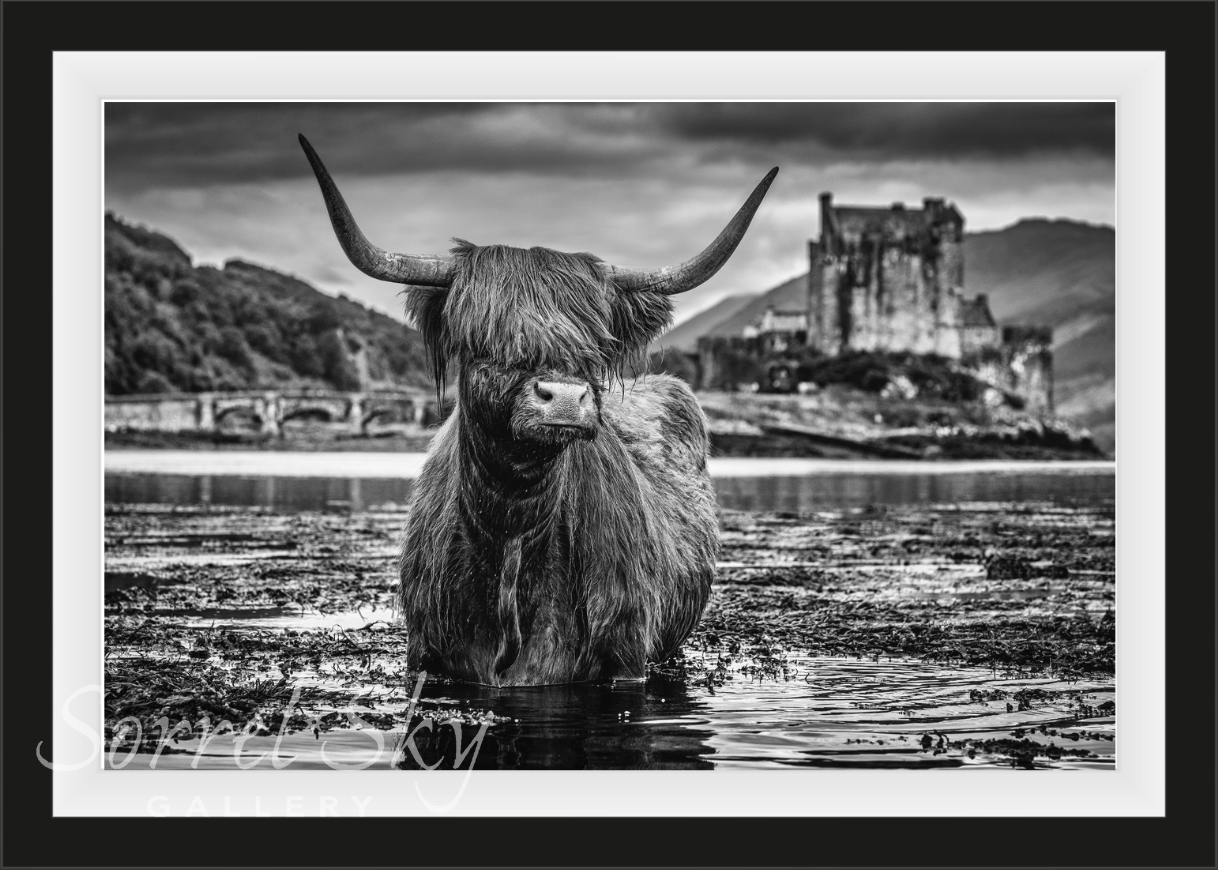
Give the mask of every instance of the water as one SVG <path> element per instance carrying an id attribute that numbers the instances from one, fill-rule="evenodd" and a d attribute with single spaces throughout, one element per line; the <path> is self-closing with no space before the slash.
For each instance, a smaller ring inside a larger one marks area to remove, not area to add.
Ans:
<path id="1" fill-rule="evenodd" d="M 461 765 L 487 769 L 856 767 L 972 769 L 1012 765 L 991 742 L 1025 736 L 1067 750 L 1058 758 L 1033 758 L 1035 768 L 1112 769 L 1115 764 L 1115 716 L 1104 706 L 1116 698 L 1112 677 L 1078 681 L 929 663 L 910 657 L 817 657 L 783 652 L 763 674 L 748 669 L 748 657 L 722 663 L 716 682 L 661 680 L 495 689 L 429 678 L 414 699 L 415 679 L 395 656 L 372 656 L 356 665 L 325 659 L 289 674 L 295 684 L 325 689 L 327 701 L 310 705 L 310 713 L 348 716 L 353 726 L 284 735 L 279 748 L 293 770 L 350 765 L 385 769 L 434 763 L 450 769 L 487 722 L 486 735 Z M 115 535 L 107 518 L 107 592 L 146 581 L 144 572 L 162 570 L 229 583 L 226 577 L 298 576 L 328 563 L 300 543 L 301 550 L 279 548 L 304 512 L 340 506 L 354 516 L 319 516 L 318 540 L 331 541 L 329 528 L 360 531 L 343 552 L 343 563 L 391 573 L 393 539 L 421 459 L 416 455 L 188 453 L 108 452 L 105 496 L 108 504 L 217 505 L 271 508 L 273 513 L 204 514 L 154 511 L 132 523 L 136 534 Z M 836 511 L 866 505 L 914 506 L 975 504 L 979 513 L 1003 523 L 1010 501 L 1045 511 L 1045 528 L 1110 516 L 1116 480 L 1111 463 L 867 463 L 750 459 L 716 461 L 711 467 L 721 505 L 741 511 Z M 883 594 L 948 607 L 993 603 L 996 619 L 1014 607 L 1074 607 L 1083 585 L 1064 595 L 1061 580 L 985 584 L 981 565 L 915 560 L 899 567 L 870 564 L 861 556 L 840 566 L 849 581 L 838 594 L 874 600 L 873 592 L 854 588 L 872 571 L 900 573 Z M 366 626 L 393 617 L 383 602 L 354 612 L 321 612 L 295 606 L 220 606 L 160 610 L 155 603 L 142 614 L 186 633 L 231 631 L 269 639 L 291 632 L 350 632 L 360 645 L 376 645 Z M 265 769 L 274 765 L 275 736 L 248 737 L 239 748 L 232 734 L 180 741 L 176 752 L 155 758 L 156 768 L 234 768 L 237 758 Z M 1110 525 L 1091 531 L 1097 548 L 1111 548 Z M 1111 574 L 1083 571 L 1085 584 L 1111 584 Z M 404 739 L 427 715 L 434 727 L 413 731 L 416 759 Z M 360 720 L 388 714 L 394 724 L 362 727 Z M 139 753 L 126 769 L 149 767 L 155 756 Z M 687 648 L 688 658 L 708 657 L 713 670 L 717 654 Z M 251 663 L 216 659 L 208 663 L 241 670 Z M 1031 689 L 1036 702 L 1015 707 L 1013 699 Z M 247 678 L 280 679 L 274 669 Z"/>
<path id="2" fill-rule="evenodd" d="M 720 459 L 710 461 L 720 506 L 733 510 L 796 511 L 881 504 L 1048 501 L 1067 504 L 1110 499 L 1115 495 L 1115 464 L 1106 462 L 1023 463 L 1017 462 L 847 462 L 830 460 Z M 254 506 L 281 511 L 320 510 L 338 505 L 357 511 L 406 505 L 422 462 L 422 454 L 284 453 L 220 451 L 110 451 L 106 453 L 105 503 Z"/>
<path id="3" fill-rule="evenodd" d="M 730 666 L 724 683 L 713 688 L 660 679 L 509 688 L 427 681 L 416 698 L 412 679 L 395 685 L 362 684 L 346 704 L 311 705 L 313 714 L 342 711 L 355 726 L 313 735 L 307 731 L 279 738 L 279 755 L 292 759 L 286 769 L 324 769 L 358 765 L 366 769 L 408 769 L 439 764 L 440 769 L 662 769 L 766 768 L 971 769 L 1012 766 L 1001 753 L 976 752 L 989 740 L 1008 740 L 1017 727 L 1073 753 L 1054 760 L 1036 759 L 1036 768 L 1113 769 L 1115 761 L 1115 718 L 1109 715 L 1079 720 L 1068 698 L 1081 693 L 1093 708 L 1116 697 L 1111 681 L 1066 683 L 1049 678 L 1010 677 L 982 668 L 940 667 L 909 659 L 857 659 L 787 656 L 780 676 L 757 677 Z M 238 753 L 231 734 L 202 741 L 180 740 L 177 753 L 156 758 L 155 769 L 228 769 L 266 754 L 254 767 L 272 768 L 276 736 L 246 738 Z M 197 624 L 214 629 L 316 629 L 324 620 L 286 615 L 270 619 L 261 614 L 248 620 L 219 621 L 209 614 Z M 1030 688 L 1058 696 L 1029 710 L 1009 711 L 1007 700 L 975 700 L 972 694 L 1009 696 Z M 350 685 L 350 675 L 324 668 L 292 675 L 300 684 L 337 689 Z M 402 716 L 403 722 L 387 729 L 359 728 L 372 713 Z M 329 623 L 354 625 L 377 615 L 366 612 L 358 619 L 329 617 Z M 130 768 L 149 767 L 154 758 L 148 754 L 135 756 Z M 494 714 L 484 735 L 478 740 L 479 718 Z M 432 717 L 433 726 L 418 728 L 424 717 Z M 458 752 L 477 746 L 458 763 Z M 452 727 L 456 717 L 462 717 L 460 732 Z"/>

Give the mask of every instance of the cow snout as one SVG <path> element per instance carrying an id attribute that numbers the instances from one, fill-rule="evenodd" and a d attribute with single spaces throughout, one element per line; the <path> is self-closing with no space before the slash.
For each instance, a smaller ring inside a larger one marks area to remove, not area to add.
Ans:
<path id="1" fill-rule="evenodd" d="M 533 387 L 533 403 L 540 413 L 542 425 L 563 427 L 568 426 L 584 429 L 590 426 L 595 417 L 595 404 L 590 384 L 537 380 Z"/>

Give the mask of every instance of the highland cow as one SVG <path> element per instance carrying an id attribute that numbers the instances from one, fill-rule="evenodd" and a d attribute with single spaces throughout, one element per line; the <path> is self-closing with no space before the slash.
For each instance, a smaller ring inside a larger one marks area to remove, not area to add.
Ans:
<path id="1" fill-rule="evenodd" d="M 672 321 L 671 295 L 692 289 L 713 276 L 737 247 L 775 175 L 772 169 L 710 247 L 686 263 L 653 271 L 610 266 L 591 254 L 477 245 L 458 240 L 447 258 L 388 253 L 367 241 L 314 149 L 299 137 L 322 191 L 335 233 L 352 264 L 374 278 L 407 285 L 406 310 L 428 345 L 437 385 L 442 390 L 448 365 L 456 365 L 455 410 L 433 439 L 413 495 L 400 560 L 399 610 L 408 632 L 411 664 L 488 685 L 532 685 L 610 678 L 643 679 L 647 663 L 672 655 L 695 627 L 708 601 L 718 549 L 716 500 L 707 468 L 708 439 L 704 415 L 686 383 L 660 374 L 628 379 L 651 343 Z"/>

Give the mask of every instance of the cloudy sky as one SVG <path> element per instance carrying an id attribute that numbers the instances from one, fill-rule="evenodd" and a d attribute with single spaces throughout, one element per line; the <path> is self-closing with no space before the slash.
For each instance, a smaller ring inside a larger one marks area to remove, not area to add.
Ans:
<path id="1" fill-rule="evenodd" d="M 304 132 L 327 164 L 366 234 L 382 247 L 407 253 L 444 253 L 455 235 L 472 241 L 592 252 L 611 262 L 642 269 L 684 261 L 711 241 L 771 166 L 782 169 L 738 251 L 715 279 L 678 299 L 678 321 L 732 293 L 761 291 L 806 270 L 806 240 L 819 234 L 817 193 L 831 190 L 838 203 L 876 206 L 940 195 L 958 204 L 970 231 L 1002 228 L 1028 216 L 1114 224 L 1114 107 L 1103 103 L 108 103 L 105 110 L 105 208 L 170 235 L 203 264 L 239 257 L 299 276 L 329 293 L 343 293 L 400 318 L 395 286 L 366 278 L 347 262 L 333 236 L 317 186 L 295 136 Z"/>

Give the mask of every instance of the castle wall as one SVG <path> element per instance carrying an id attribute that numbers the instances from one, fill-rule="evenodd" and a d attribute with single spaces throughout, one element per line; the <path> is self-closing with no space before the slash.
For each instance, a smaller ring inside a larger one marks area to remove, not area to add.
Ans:
<path id="1" fill-rule="evenodd" d="M 822 290 L 823 286 L 823 255 L 817 242 L 809 241 L 809 271 L 805 290 L 806 296 L 806 307 L 808 314 L 808 343 L 814 347 L 821 347 L 824 339 Z"/>
<path id="2" fill-rule="evenodd" d="M 963 250 L 962 241 L 951 236 L 939 238 L 938 248 L 939 277 L 941 284 L 957 295 L 962 294 L 964 285 L 963 262 Z"/>
<path id="3" fill-rule="evenodd" d="M 810 268 L 809 291 L 811 302 L 810 311 L 809 344 L 827 355 L 836 355 L 843 351 L 843 335 L 849 334 L 852 315 L 849 292 L 842 292 L 845 285 L 845 263 L 830 255 L 821 255 L 819 262 L 813 261 Z M 841 305 L 844 296 L 847 302 L 846 306 Z"/>
<path id="4" fill-rule="evenodd" d="M 1025 403 L 1024 409 L 1034 413 L 1053 413 L 1052 329 L 1044 327 L 1017 327 L 1003 327 L 1000 344 L 976 348 L 965 354 L 961 361 L 964 367 L 980 380 L 993 385 L 1004 391 L 1022 397 Z"/>
<path id="5" fill-rule="evenodd" d="M 936 280 L 937 294 L 933 311 L 935 339 L 933 352 L 944 357 L 958 359 L 962 353 L 959 330 L 960 324 L 960 301 L 963 290 L 963 251 L 961 241 L 951 235 L 938 239 L 936 265 Z"/>
<path id="6" fill-rule="evenodd" d="M 937 288 L 925 278 L 922 254 L 903 251 L 891 245 L 885 250 L 882 263 L 879 349 L 894 352 L 930 353 L 934 351 L 934 300 Z"/>
<path id="7" fill-rule="evenodd" d="M 785 353 L 792 349 L 805 346 L 807 334 L 805 330 L 781 330 L 777 331 L 765 332 L 758 336 L 764 353 L 771 354 Z"/>
<path id="8" fill-rule="evenodd" d="M 1002 351 L 1007 363 L 1012 391 L 1024 397 L 1026 410 L 1043 413 L 1052 413 L 1053 407 L 1052 329 L 1043 327 L 1014 326 L 1002 328 Z"/>
<path id="9" fill-rule="evenodd" d="M 959 325 L 959 297 L 957 293 L 939 287 L 937 295 L 937 302 L 934 332 L 934 353 L 942 357 L 959 360 L 962 354 Z"/>
<path id="10" fill-rule="evenodd" d="M 843 285 L 849 295 L 838 304 L 846 304 L 847 297 L 850 313 L 849 328 L 843 330 L 842 341 L 843 346 L 852 350 L 871 351 L 876 349 L 875 289 L 871 269 L 872 263 L 867 253 L 855 249 L 848 254 L 847 269 Z"/>
<path id="11" fill-rule="evenodd" d="M 695 387 L 701 390 L 717 390 L 734 391 L 740 383 L 758 382 L 761 377 L 761 359 L 763 355 L 762 337 L 749 338 L 734 336 L 702 336 L 697 343 L 699 383 Z"/>
<path id="12" fill-rule="evenodd" d="M 1000 338 L 999 329 L 995 326 L 970 326 L 961 328 L 959 337 L 961 357 L 967 358 L 990 348 L 997 348 L 1000 344 Z"/>
<path id="13" fill-rule="evenodd" d="M 821 263 L 812 262 L 809 281 L 810 343 L 825 354 L 836 355 L 846 350 L 933 353 L 958 359 L 962 352 L 959 333 L 958 292 L 940 283 L 940 270 L 935 262 L 927 262 L 921 253 L 905 251 L 895 245 L 863 245 L 840 258 L 821 257 Z"/>

